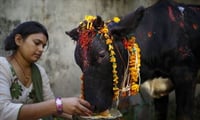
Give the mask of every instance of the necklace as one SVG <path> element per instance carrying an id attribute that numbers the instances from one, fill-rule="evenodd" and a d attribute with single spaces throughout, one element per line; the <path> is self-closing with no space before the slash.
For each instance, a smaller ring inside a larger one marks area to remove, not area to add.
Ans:
<path id="1" fill-rule="evenodd" d="M 25 72 L 25 71 L 22 66 L 18 61 L 14 55 L 14 59 L 21 70 L 23 74 L 24 80 L 26 80 L 22 83 L 27 84 L 28 84 L 28 83 L 30 79 L 30 75 L 26 75 Z"/>

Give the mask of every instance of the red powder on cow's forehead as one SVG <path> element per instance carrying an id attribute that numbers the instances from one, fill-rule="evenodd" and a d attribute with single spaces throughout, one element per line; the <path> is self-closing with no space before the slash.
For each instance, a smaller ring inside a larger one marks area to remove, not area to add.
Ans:
<path id="1" fill-rule="evenodd" d="M 88 30 L 84 30 L 80 32 L 79 37 L 80 37 L 79 41 L 78 41 L 81 47 L 82 51 L 82 55 L 84 67 L 88 66 L 88 61 L 87 57 L 88 47 L 94 37 L 96 33 L 94 31 Z"/>
<path id="2" fill-rule="evenodd" d="M 88 48 L 88 46 L 92 40 L 93 37 L 96 33 L 89 30 L 85 30 L 81 31 L 79 35 L 80 39 L 79 38 L 79 43 L 81 46 L 81 48 Z"/>

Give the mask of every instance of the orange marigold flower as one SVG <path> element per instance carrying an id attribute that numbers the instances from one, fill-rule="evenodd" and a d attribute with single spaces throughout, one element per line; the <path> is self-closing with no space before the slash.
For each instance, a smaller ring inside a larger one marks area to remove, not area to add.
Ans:
<path id="1" fill-rule="evenodd" d="M 132 49 L 132 47 L 131 46 L 127 46 L 127 48 L 130 52 Z"/>
<path id="2" fill-rule="evenodd" d="M 117 71 L 115 70 L 112 71 L 113 74 L 117 74 Z"/>
<path id="3" fill-rule="evenodd" d="M 112 40 L 110 39 L 106 39 L 106 43 L 107 45 L 112 43 Z"/>
<path id="4" fill-rule="evenodd" d="M 110 50 L 110 56 L 114 56 L 115 54 L 116 53 L 112 50 L 111 52 Z"/>
<path id="5" fill-rule="evenodd" d="M 110 62 L 114 63 L 112 62 L 116 62 L 116 58 L 113 56 L 111 56 L 110 61 Z"/>
<path id="6" fill-rule="evenodd" d="M 135 84 L 134 83 L 131 87 L 131 94 L 134 95 L 139 92 L 139 85 Z"/>
<path id="7" fill-rule="evenodd" d="M 112 45 L 110 43 L 108 46 L 108 50 L 110 51 L 114 49 Z"/>
<path id="8" fill-rule="evenodd" d="M 110 38 L 108 34 L 104 34 L 105 39 L 109 39 Z M 100 33 L 101 33 L 101 32 L 100 31 Z"/>
<path id="9" fill-rule="evenodd" d="M 117 68 L 117 64 L 115 63 L 112 64 L 113 69 L 116 69 Z"/>
<path id="10" fill-rule="evenodd" d="M 108 33 L 108 28 L 104 27 L 104 28 L 99 31 L 103 33 Z"/>
<path id="11" fill-rule="evenodd" d="M 118 76 L 116 75 L 113 79 L 114 82 L 117 83 L 118 83 Z"/>
<path id="12" fill-rule="evenodd" d="M 113 88 L 114 91 L 118 91 L 120 89 L 116 86 L 114 87 Z"/>

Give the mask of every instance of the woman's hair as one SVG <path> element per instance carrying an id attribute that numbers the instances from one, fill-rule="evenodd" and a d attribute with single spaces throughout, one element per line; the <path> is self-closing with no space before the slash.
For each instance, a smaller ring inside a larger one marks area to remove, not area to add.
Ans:
<path id="1" fill-rule="evenodd" d="M 27 21 L 29 22 L 24 22 L 20 24 L 14 29 L 12 31 L 6 38 L 4 41 L 5 48 L 3 48 L 7 51 L 12 50 L 16 50 L 18 47 L 15 42 L 15 36 L 16 34 L 20 34 L 24 40 L 25 39 L 29 36 L 29 35 L 37 33 L 43 33 L 46 37 L 48 42 L 49 37 L 48 39 L 48 33 L 45 27 L 41 24 L 35 21 Z"/>

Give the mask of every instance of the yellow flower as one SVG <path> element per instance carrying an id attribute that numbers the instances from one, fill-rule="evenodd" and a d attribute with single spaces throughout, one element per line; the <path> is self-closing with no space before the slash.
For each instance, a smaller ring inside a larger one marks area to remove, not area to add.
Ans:
<path id="1" fill-rule="evenodd" d="M 117 74 L 117 71 L 116 70 L 112 70 L 113 75 L 114 74 Z"/>
<path id="2" fill-rule="evenodd" d="M 131 87 L 131 92 L 134 93 L 138 93 L 139 91 L 139 85 L 137 84 L 133 84 Z"/>
<path id="3" fill-rule="evenodd" d="M 116 24 L 117 23 L 120 21 L 120 18 L 118 17 L 114 17 L 113 20 Z"/>
<path id="4" fill-rule="evenodd" d="M 108 34 L 104 34 L 105 39 L 110 39 L 110 36 Z M 101 34 L 103 33 L 101 32 L 100 32 Z"/>
<path id="5" fill-rule="evenodd" d="M 112 45 L 110 43 L 108 46 L 108 50 L 110 51 L 114 49 Z"/>
<path id="6" fill-rule="evenodd" d="M 115 79 L 113 80 L 114 84 L 118 84 L 118 79 Z"/>
<path id="7" fill-rule="evenodd" d="M 105 28 L 105 27 L 99 31 L 102 33 L 108 33 L 108 28 Z"/>
<path id="8" fill-rule="evenodd" d="M 112 64 L 113 69 L 116 69 L 117 68 L 117 64 L 115 63 Z"/>
<path id="9" fill-rule="evenodd" d="M 85 20 L 90 22 L 96 19 L 96 17 L 94 16 L 86 15 L 85 18 Z"/>
<path id="10" fill-rule="evenodd" d="M 116 53 L 112 50 L 111 52 L 110 50 L 110 56 L 114 56 L 115 54 Z"/>
<path id="11" fill-rule="evenodd" d="M 115 91 L 120 89 L 116 86 L 114 87 L 113 88 L 114 92 Z"/>
<path id="12" fill-rule="evenodd" d="M 113 56 L 111 56 L 110 61 L 111 63 L 116 62 L 116 58 Z"/>
<path id="13" fill-rule="evenodd" d="M 106 43 L 107 45 L 112 43 L 112 40 L 110 39 L 106 39 Z"/>

